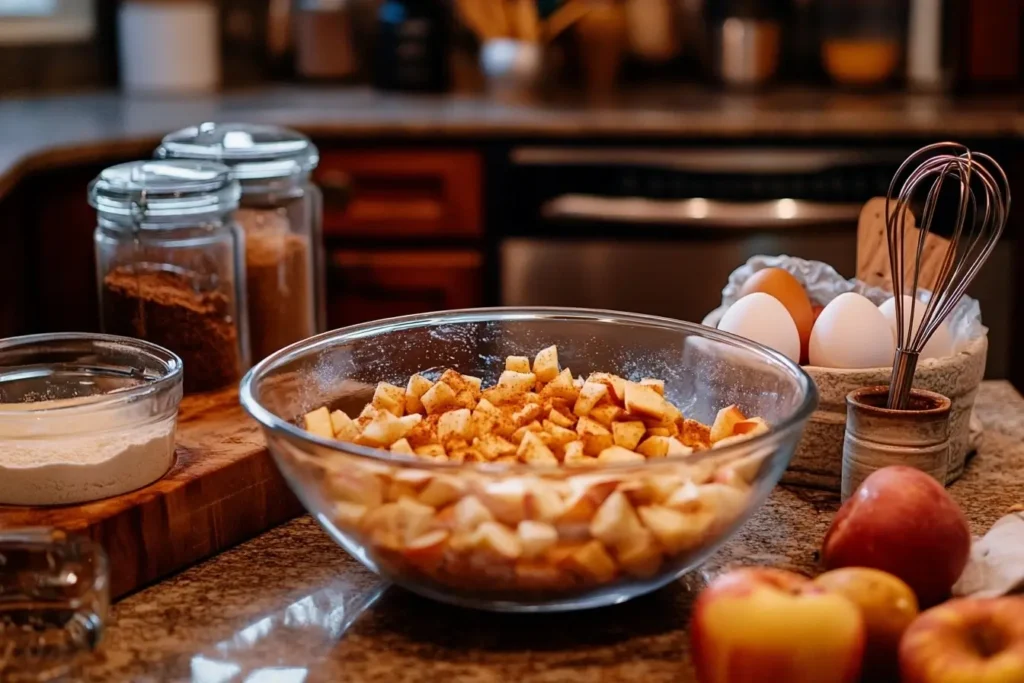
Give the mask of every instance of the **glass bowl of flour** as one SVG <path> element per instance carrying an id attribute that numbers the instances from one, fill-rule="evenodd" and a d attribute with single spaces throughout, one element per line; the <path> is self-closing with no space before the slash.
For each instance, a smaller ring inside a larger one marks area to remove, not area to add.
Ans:
<path id="1" fill-rule="evenodd" d="M 82 503 L 120 495 L 146 486 L 165 475 L 174 463 L 174 440 L 178 408 L 182 395 L 183 361 L 173 353 L 155 344 L 125 337 L 80 333 L 59 333 L 0 339 L 0 505 L 42 506 Z"/>

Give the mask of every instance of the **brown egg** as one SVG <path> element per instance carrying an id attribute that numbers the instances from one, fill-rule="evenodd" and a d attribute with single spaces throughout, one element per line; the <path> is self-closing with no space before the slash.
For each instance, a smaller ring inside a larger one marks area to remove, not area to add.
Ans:
<path id="1" fill-rule="evenodd" d="M 815 316 L 811 302 L 802 284 L 791 274 L 780 268 L 766 268 L 755 273 L 747 280 L 740 292 L 741 297 L 754 292 L 764 292 L 779 300 L 792 316 L 799 334 L 801 345 L 801 356 L 806 359 L 809 339 Z"/>

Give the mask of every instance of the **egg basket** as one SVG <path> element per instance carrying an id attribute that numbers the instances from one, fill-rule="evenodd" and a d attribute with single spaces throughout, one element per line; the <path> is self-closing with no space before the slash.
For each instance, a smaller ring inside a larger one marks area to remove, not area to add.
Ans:
<path id="1" fill-rule="evenodd" d="M 888 385 L 892 367 L 865 369 L 844 369 L 803 366 L 816 384 L 819 394 L 819 404 L 806 426 L 802 439 L 781 482 L 839 491 L 841 484 L 842 461 L 846 419 L 846 396 L 855 389 L 866 386 Z M 962 475 L 968 457 L 977 447 L 977 439 L 970 425 L 975 398 L 985 372 L 988 343 L 986 335 L 968 342 L 962 350 L 948 357 L 922 360 L 917 367 L 913 386 L 942 394 L 951 400 L 950 451 L 947 485 Z M 704 319 L 703 324 L 716 327 L 724 311 L 717 308 Z"/>

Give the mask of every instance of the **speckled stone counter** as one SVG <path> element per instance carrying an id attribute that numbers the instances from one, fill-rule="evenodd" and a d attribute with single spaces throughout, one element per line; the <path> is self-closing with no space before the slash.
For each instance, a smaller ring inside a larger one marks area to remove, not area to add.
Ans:
<path id="1" fill-rule="evenodd" d="M 114 93 L 0 101 L 0 195 L 26 172 L 81 162 L 99 162 L 125 155 L 148 155 L 163 133 L 204 121 L 242 121 L 293 126 L 320 135 L 356 139 L 364 143 L 370 138 L 428 140 L 459 138 L 466 139 L 600 138 L 635 140 L 639 138 L 730 139 L 800 138 L 804 139 L 869 138 L 879 141 L 896 138 L 1017 139 L 1024 135 L 1024 109 L 1018 96 L 956 98 L 896 93 L 856 94 L 825 90 L 781 89 L 763 93 L 734 93 L 680 85 L 625 92 L 608 101 L 594 102 L 569 94 L 533 104 L 506 104 L 478 95 L 420 96 L 376 92 L 367 88 L 266 87 L 257 90 L 188 98 L 127 97 Z"/>
<path id="2" fill-rule="evenodd" d="M 608 681 L 679 682 L 692 680 L 686 627 L 692 600 L 706 580 L 726 567 L 743 564 L 773 565 L 812 573 L 818 560 L 817 547 L 839 502 L 834 494 L 780 486 L 754 518 L 703 569 L 658 592 L 617 607 L 572 614 L 530 616 L 478 613 L 436 604 L 384 584 L 346 555 L 306 516 L 117 603 L 102 649 L 81 673 L 84 680 L 109 681 L 279 682 L 358 681 L 397 683 L 402 681 L 489 682 Z M 989 382 L 979 392 L 977 410 L 985 428 L 984 443 L 963 477 L 950 488 L 970 519 L 974 533 L 981 534 L 1015 503 L 1024 503 L 1024 400 L 1005 382 Z"/>

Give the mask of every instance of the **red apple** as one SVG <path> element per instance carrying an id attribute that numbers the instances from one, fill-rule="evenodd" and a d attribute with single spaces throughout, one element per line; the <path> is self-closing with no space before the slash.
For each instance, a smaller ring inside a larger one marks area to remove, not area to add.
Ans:
<path id="1" fill-rule="evenodd" d="M 872 473 L 843 505 L 835 517 L 824 539 L 822 558 L 827 569 L 854 566 L 875 568 L 892 574 L 903 580 L 914 590 L 921 605 L 927 607 L 944 600 L 966 565 L 970 553 L 971 537 L 966 517 L 941 484 L 919 470 L 903 466 L 890 466 Z"/>
<path id="2" fill-rule="evenodd" d="M 801 575 L 772 568 L 742 568 L 720 576 L 703 591 L 695 604 L 690 626 L 692 654 L 699 683 L 736 683 L 776 681 L 791 683 L 846 683 L 858 680 L 865 639 L 863 620 L 857 607 L 845 597 L 827 591 Z"/>
<path id="3" fill-rule="evenodd" d="M 905 683 L 1024 683 L 1024 597 L 1005 597 L 996 599 L 965 599 L 953 600 L 925 612 L 912 623 L 901 640 L 899 653 L 901 680 Z"/>

